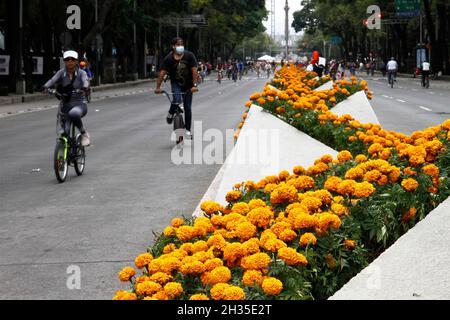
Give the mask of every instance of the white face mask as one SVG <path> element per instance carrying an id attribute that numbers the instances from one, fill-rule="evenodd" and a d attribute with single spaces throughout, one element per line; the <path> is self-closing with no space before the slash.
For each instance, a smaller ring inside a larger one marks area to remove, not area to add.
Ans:
<path id="1" fill-rule="evenodd" d="M 175 52 L 176 50 L 176 53 L 180 55 L 184 54 L 185 50 L 184 46 L 178 46 L 180 47 L 176 47 Z"/>

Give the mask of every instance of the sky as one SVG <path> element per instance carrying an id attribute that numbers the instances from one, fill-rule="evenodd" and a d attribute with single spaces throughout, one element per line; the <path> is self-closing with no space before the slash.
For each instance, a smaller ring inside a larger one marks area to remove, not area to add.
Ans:
<path id="1" fill-rule="evenodd" d="M 285 5 L 285 0 L 275 0 L 276 24 L 276 34 L 283 34 L 284 36 L 285 30 L 285 13 L 284 9 Z M 301 0 L 288 0 L 289 5 L 290 9 L 289 13 L 290 17 L 289 25 L 291 25 L 293 21 L 293 12 L 301 10 L 302 6 L 301 5 Z M 271 30 L 271 20 L 269 15 L 268 21 L 265 21 L 264 24 L 267 30 L 266 32 L 270 34 Z M 269 11 L 271 10 L 271 0 L 266 0 L 266 6 Z M 295 30 L 291 27 L 291 35 L 295 34 Z"/>

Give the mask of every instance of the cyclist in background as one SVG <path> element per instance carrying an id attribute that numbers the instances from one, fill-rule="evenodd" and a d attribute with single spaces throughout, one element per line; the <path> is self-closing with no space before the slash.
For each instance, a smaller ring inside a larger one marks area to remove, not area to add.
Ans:
<path id="1" fill-rule="evenodd" d="M 391 78 L 392 80 L 392 81 L 396 82 L 397 73 L 398 69 L 398 64 L 394 57 L 392 57 L 390 61 L 389 61 L 387 65 L 388 77 L 389 84 L 391 84 Z"/>
<path id="2" fill-rule="evenodd" d="M 422 64 L 421 70 L 422 76 L 422 86 L 425 87 L 429 88 L 429 81 L 430 71 L 431 67 L 429 62 L 428 61 L 424 61 Z"/>

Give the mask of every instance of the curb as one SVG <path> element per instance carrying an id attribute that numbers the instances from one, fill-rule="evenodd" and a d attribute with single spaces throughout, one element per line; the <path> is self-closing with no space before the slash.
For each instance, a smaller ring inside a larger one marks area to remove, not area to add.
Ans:
<path id="1" fill-rule="evenodd" d="M 47 100 L 48 100 L 49 96 L 39 93 L 27 95 L 13 95 L 2 97 L 0 97 L 0 106 L 5 105 L 17 104 Z M 114 89 L 124 88 L 137 86 L 143 84 L 156 82 L 156 79 L 144 79 L 146 80 L 141 80 L 129 82 L 110 84 L 103 85 L 96 87 L 92 87 L 92 92 L 99 92 Z"/>

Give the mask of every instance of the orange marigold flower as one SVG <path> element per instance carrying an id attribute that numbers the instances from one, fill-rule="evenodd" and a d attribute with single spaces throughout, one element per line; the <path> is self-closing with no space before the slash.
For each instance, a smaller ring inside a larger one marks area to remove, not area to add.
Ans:
<path id="1" fill-rule="evenodd" d="M 286 263 L 286 265 L 293 266 L 297 266 L 302 265 L 300 266 L 305 266 L 309 263 L 308 262 L 305 256 L 301 254 L 299 254 L 295 249 L 286 247 L 278 250 L 278 257 Z"/>
<path id="2" fill-rule="evenodd" d="M 328 178 L 324 185 L 324 189 L 325 189 L 332 192 L 337 192 L 338 190 L 339 185 L 342 181 L 343 180 L 338 177 L 334 176 L 330 177 L 328 177 Z"/>
<path id="3" fill-rule="evenodd" d="M 348 214 L 348 209 L 344 206 L 338 203 L 333 203 L 331 207 L 331 211 L 340 217 Z"/>
<path id="4" fill-rule="evenodd" d="M 208 215 L 212 215 L 218 213 L 222 208 L 223 207 L 219 204 L 215 202 L 211 201 L 206 201 L 201 204 L 201 210 L 207 214 Z"/>
<path id="5" fill-rule="evenodd" d="M 257 285 L 261 286 L 263 281 L 263 276 L 261 271 L 255 270 L 246 270 L 243 276 L 243 284 L 250 287 Z"/>
<path id="6" fill-rule="evenodd" d="M 366 198 L 372 195 L 376 190 L 374 186 L 370 183 L 365 181 L 366 182 L 360 183 L 355 185 L 355 187 L 353 195 L 357 198 L 359 199 Z"/>
<path id="7" fill-rule="evenodd" d="M 206 301 L 210 300 L 208 296 L 204 294 L 194 294 L 196 295 L 192 295 L 189 299 L 191 301 Z"/>
<path id="8" fill-rule="evenodd" d="M 194 262 L 186 263 L 180 266 L 180 272 L 184 275 L 199 275 L 203 274 L 206 270 L 206 268 L 204 264 L 202 262 L 198 261 L 192 261 Z"/>
<path id="9" fill-rule="evenodd" d="M 224 299 L 222 300 L 231 301 L 238 301 L 245 300 L 246 296 L 244 291 L 242 288 L 235 286 L 230 286 L 224 289 Z"/>
<path id="10" fill-rule="evenodd" d="M 280 248 L 287 247 L 286 243 L 278 239 L 268 239 L 264 244 L 264 248 L 268 251 L 273 252 L 277 252 Z"/>
<path id="11" fill-rule="evenodd" d="M 402 221 L 404 222 L 408 222 L 412 220 L 415 217 L 417 213 L 417 209 L 415 208 L 410 208 L 409 211 L 402 216 Z"/>
<path id="12" fill-rule="evenodd" d="M 301 201 L 301 205 L 302 205 L 308 209 L 309 213 L 313 213 L 317 211 L 321 208 L 323 204 L 321 200 L 315 197 L 306 197 Z"/>
<path id="13" fill-rule="evenodd" d="M 171 224 L 173 228 L 177 228 L 181 227 L 184 223 L 184 219 L 180 218 L 176 218 L 172 220 Z"/>
<path id="14" fill-rule="evenodd" d="M 253 255 L 245 257 L 241 260 L 241 267 L 246 270 L 262 270 L 268 268 L 272 261 L 271 257 L 268 254 L 264 253 L 258 253 Z"/>
<path id="15" fill-rule="evenodd" d="M 247 216 L 248 220 L 253 224 L 258 227 L 265 228 L 269 225 L 271 220 L 274 218 L 274 214 L 272 210 L 270 208 L 264 207 L 260 207 L 250 211 Z"/>
<path id="16" fill-rule="evenodd" d="M 236 235 L 242 240 L 240 241 L 246 241 L 254 237 L 257 231 L 257 229 L 255 225 L 249 222 L 243 222 L 238 225 L 235 231 L 236 231 Z"/>
<path id="17" fill-rule="evenodd" d="M 356 162 L 358 163 L 362 163 L 367 161 L 367 157 L 364 155 L 358 155 L 355 159 Z"/>
<path id="18" fill-rule="evenodd" d="M 170 237 L 174 235 L 175 233 L 175 232 L 174 228 L 173 228 L 169 226 L 170 227 L 165 228 L 164 232 L 163 232 L 166 237 Z"/>
<path id="19" fill-rule="evenodd" d="M 353 159 L 353 158 L 352 154 L 348 151 L 343 151 L 339 153 L 337 158 L 340 163 L 342 163 Z"/>
<path id="20" fill-rule="evenodd" d="M 231 272 L 229 268 L 221 266 L 212 270 L 209 276 L 209 280 L 210 284 L 214 285 L 220 283 L 228 283 L 231 279 Z"/>
<path id="21" fill-rule="evenodd" d="M 425 166 L 422 170 L 425 174 L 430 176 L 431 177 L 439 177 L 440 173 L 440 170 L 436 165 L 433 164 Z"/>
<path id="22" fill-rule="evenodd" d="M 179 240 L 183 242 L 185 242 L 191 240 L 196 237 L 196 233 L 194 227 L 188 226 L 183 226 L 179 228 L 178 228 L 176 232 L 176 235 Z"/>
<path id="23" fill-rule="evenodd" d="M 173 277 L 170 275 L 162 272 L 158 272 L 149 277 L 150 278 L 146 281 L 151 281 L 161 284 L 159 285 L 164 285 L 169 282 L 173 280 Z"/>
<path id="24" fill-rule="evenodd" d="M 241 199 L 242 197 L 242 192 L 238 191 L 230 191 L 226 196 L 226 201 L 229 203 L 234 203 Z"/>
<path id="25" fill-rule="evenodd" d="M 223 266 L 223 262 L 222 260 L 218 258 L 214 258 L 214 259 L 209 260 L 205 262 L 205 266 L 207 271 L 211 271 L 219 267 L 221 267 Z"/>
<path id="26" fill-rule="evenodd" d="M 402 186 L 406 191 L 411 192 L 415 190 L 419 187 L 419 183 L 414 179 L 411 178 L 403 180 L 401 184 Z"/>
<path id="27" fill-rule="evenodd" d="M 246 215 L 250 210 L 249 205 L 247 203 L 239 202 L 241 203 L 236 203 L 232 208 L 232 212 L 238 213 L 242 215 Z"/>
<path id="28" fill-rule="evenodd" d="M 161 285 L 155 282 L 151 281 L 145 281 L 147 282 L 140 283 L 136 285 L 136 293 L 140 296 L 150 296 L 162 290 L 163 289 Z"/>
<path id="29" fill-rule="evenodd" d="M 150 253 L 146 253 L 138 256 L 135 260 L 135 264 L 138 269 L 142 269 L 150 264 L 150 263 L 153 259 L 153 257 Z"/>
<path id="30" fill-rule="evenodd" d="M 300 239 L 300 244 L 302 247 L 306 247 L 308 244 L 315 245 L 317 244 L 317 239 L 314 234 L 310 233 L 306 233 L 302 235 Z"/>
<path id="31" fill-rule="evenodd" d="M 210 291 L 210 292 L 212 299 L 217 301 L 220 300 L 224 300 L 225 296 L 225 290 L 231 286 L 228 284 L 223 283 L 219 283 L 214 286 L 213 287 Z"/>
<path id="32" fill-rule="evenodd" d="M 275 278 L 269 277 L 264 280 L 262 284 L 262 287 L 266 295 L 273 296 L 279 295 L 282 291 L 283 289 L 283 285 L 281 281 Z"/>
<path id="33" fill-rule="evenodd" d="M 279 237 L 280 240 L 286 242 L 290 242 L 297 238 L 297 233 L 294 231 L 289 229 L 282 231 L 282 232 Z"/>
<path id="34" fill-rule="evenodd" d="M 228 244 L 228 243 L 224 238 L 222 235 L 219 234 L 211 236 L 208 240 L 207 243 L 209 247 L 214 247 L 220 250 L 223 250 Z"/>
<path id="35" fill-rule="evenodd" d="M 259 199 L 254 199 L 256 200 L 251 200 L 249 203 L 249 208 L 250 210 L 254 210 L 254 209 L 262 207 L 266 207 L 267 205 L 263 200 Z"/>
<path id="36" fill-rule="evenodd" d="M 123 282 L 127 282 L 131 280 L 135 275 L 135 270 L 131 267 L 127 267 L 123 269 L 122 269 L 119 274 L 119 280 Z"/>
<path id="37" fill-rule="evenodd" d="M 174 282 L 169 282 L 171 283 L 167 283 L 164 287 L 164 291 L 170 300 L 171 299 L 175 299 L 179 297 L 184 291 L 182 286 L 180 283 Z"/>
<path id="38" fill-rule="evenodd" d="M 296 188 L 290 185 L 282 184 L 276 188 L 272 193 L 270 199 L 270 200 L 273 204 L 292 203 L 296 201 L 298 196 Z"/>
<path id="39" fill-rule="evenodd" d="M 307 171 L 301 166 L 296 166 L 293 171 L 293 173 L 297 175 L 301 175 L 305 173 Z"/>
<path id="40" fill-rule="evenodd" d="M 113 299 L 113 300 L 122 301 L 134 301 L 138 300 L 138 298 L 135 293 L 124 291 L 120 290 L 122 291 L 118 291 Z"/>
<path id="41" fill-rule="evenodd" d="M 344 243 L 344 247 L 349 250 L 354 250 L 356 247 L 356 241 L 354 240 L 345 240 Z"/>

